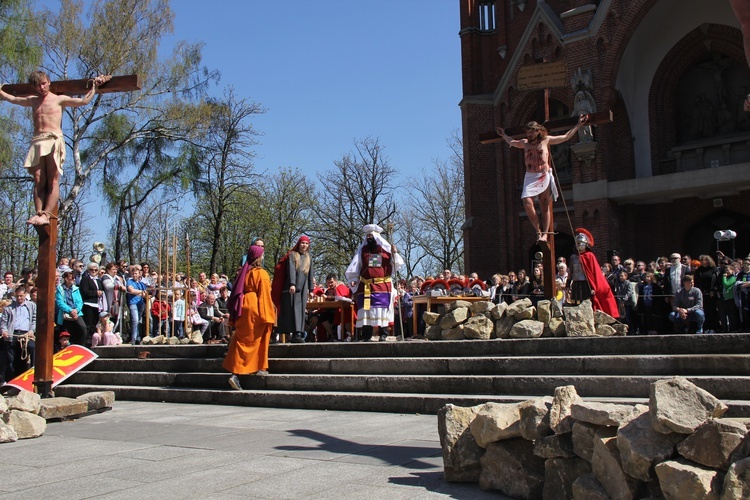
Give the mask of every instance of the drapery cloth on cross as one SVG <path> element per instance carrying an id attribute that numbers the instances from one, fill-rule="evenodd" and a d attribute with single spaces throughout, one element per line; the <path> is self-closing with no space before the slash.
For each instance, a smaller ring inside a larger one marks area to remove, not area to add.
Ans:
<path id="1" fill-rule="evenodd" d="M 372 232 L 378 246 L 374 251 L 370 251 L 366 239 L 359 247 L 346 271 L 346 279 L 355 295 L 355 302 L 358 307 L 356 327 L 369 326 L 378 326 L 387 327 L 394 317 L 394 311 L 393 307 L 395 292 L 391 279 L 392 272 L 397 272 L 405 263 L 399 253 L 393 254 L 391 245 L 377 232 Z"/>
<path id="2" fill-rule="evenodd" d="M 528 172 L 525 173 L 522 193 L 521 198 L 535 197 L 545 192 L 550 185 L 554 202 L 558 197 L 558 192 L 551 169 L 549 169 L 545 172 L 536 173 Z"/>
<path id="3" fill-rule="evenodd" d="M 53 152 L 59 174 L 63 175 L 63 165 L 66 155 L 65 144 L 62 135 L 51 132 L 44 132 L 33 136 L 30 146 L 23 166 L 27 169 L 33 169 L 39 165 L 41 158 Z"/>

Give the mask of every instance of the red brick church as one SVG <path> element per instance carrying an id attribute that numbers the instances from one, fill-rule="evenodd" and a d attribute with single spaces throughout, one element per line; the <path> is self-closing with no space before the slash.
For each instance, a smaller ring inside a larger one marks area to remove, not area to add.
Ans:
<path id="1" fill-rule="evenodd" d="M 522 150 L 510 149 L 506 143 L 480 144 L 479 135 L 501 126 L 507 128 L 545 119 L 545 91 L 534 87 L 534 74 L 548 86 L 549 118 L 562 118 L 585 111 L 612 110 L 615 121 L 592 127 L 591 135 L 582 134 L 551 150 L 564 199 L 554 204 L 556 255 L 569 256 L 573 249 L 571 227 L 584 226 L 593 233 L 600 262 L 612 251 L 648 261 L 675 251 L 696 255 L 716 252 L 715 230 L 736 230 L 736 240 L 719 242 L 722 251 L 731 256 L 733 243 L 738 257 L 750 253 L 750 114 L 743 111 L 743 100 L 750 91 L 750 70 L 746 63 L 739 24 L 726 0 L 460 0 L 463 97 L 461 101 L 465 172 L 466 220 L 464 225 L 465 269 L 484 276 L 528 266 L 536 249 L 534 232 L 525 215 L 520 198 L 523 177 Z"/>

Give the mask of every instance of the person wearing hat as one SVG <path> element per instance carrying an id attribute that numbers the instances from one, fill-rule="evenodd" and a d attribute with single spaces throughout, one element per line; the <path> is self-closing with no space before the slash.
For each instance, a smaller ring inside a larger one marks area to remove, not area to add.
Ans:
<path id="1" fill-rule="evenodd" d="M 296 343 L 305 342 L 305 315 L 308 296 L 313 287 L 312 276 L 312 264 L 309 252 L 310 238 L 303 234 L 294 247 L 277 264 L 272 285 L 274 302 L 279 310 L 277 333 L 292 334 L 291 342 Z"/>
<path id="2" fill-rule="evenodd" d="M 57 342 L 56 342 L 54 351 L 56 353 L 70 345 L 70 335 L 67 331 L 63 330 L 59 334 Z"/>
<path id="3" fill-rule="evenodd" d="M 268 353 L 271 331 L 277 319 L 277 311 L 271 297 L 271 281 L 268 274 L 262 267 L 264 248 L 254 245 L 248 249 L 246 261 L 237 276 L 227 305 L 229 312 L 229 323 L 235 327 L 235 332 L 230 341 L 227 354 L 223 362 L 223 368 L 230 372 L 229 385 L 236 390 L 242 390 L 238 376 L 244 374 L 268 375 Z"/>
<path id="4" fill-rule="evenodd" d="M 588 230 L 578 227 L 575 231 L 576 253 L 571 256 L 569 269 L 568 286 L 570 293 L 570 298 L 568 302 L 572 305 L 578 305 L 584 300 L 591 299 L 593 310 L 600 310 L 615 318 L 619 316 L 618 307 L 613 295 L 610 285 L 603 275 L 597 259 L 591 250 L 594 245 L 594 237 Z"/>
<path id="5" fill-rule="evenodd" d="M 104 288 L 99 277 L 99 265 L 95 262 L 89 262 L 87 266 L 87 271 L 81 277 L 79 287 L 83 303 L 83 317 L 87 332 L 87 342 L 89 342 L 96 328 L 100 310 L 106 310 L 106 307 L 99 307 L 103 305 L 104 297 Z"/>
<path id="6" fill-rule="evenodd" d="M 392 283 L 392 274 L 400 269 L 404 263 L 395 246 L 390 244 L 381 234 L 384 230 L 376 224 L 368 224 L 362 228 L 366 236 L 365 240 L 359 247 L 346 271 L 346 278 L 354 294 L 354 299 L 357 309 L 357 328 L 361 328 L 361 339 L 368 342 L 373 334 L 374 327 L 378 327 L 381 341 L 386 339 L 385 328 L 394 321 L 394 305 L 395 289 Z"/>

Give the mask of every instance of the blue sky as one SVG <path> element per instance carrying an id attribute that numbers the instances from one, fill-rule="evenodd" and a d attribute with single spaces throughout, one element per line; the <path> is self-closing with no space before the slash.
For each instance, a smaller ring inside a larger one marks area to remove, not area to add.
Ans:
<path id="1" fill-rule="evenodd" d="M 269 110 L 254 120 L 255 127 L 265 135 L 259 138 L 257 167 L 263 170 L 282 166 L 297 167 L 307 174 L 331 167 L 333 162 L 349 151 L 355 138 L 379 137 L 393 166 L 412 174 L 431 165 L 432 158 L 446 158 L 450 155 L 444 143 L 452 130 L 460 128 L 460 111 L 457 105 L 461 97 L 459 24 L 459 6 L 457 0 L 318 0 L 219 0 L 207 3 L 203 0 L 173 0 L 176 39 L 204 42 L 204 63 L 222 73 L 222 80 L 215 92 L 219 94 L 224 85 L 233 85 L 239 94 L 262 104 Z"/>
<path id="2" fill-rule="evenodd" d="M 407 176 L 417 176 L 421 169 L 430 168 L 433 159 L 448 159 L 451 154 L 445 143 L 452 131 L 460 128 L 461 73 L 460 69 L 459 2 L 455 0 L 219 0 L 173 0 L 174 37 L 161 48 L 168 54 L 174 41 L 203 42 L 204 65 L 221 72 L 221 82 L 210 92 L 220 96 L 225 85 L 234 85 L 237 95 L 262 104 L 268 111 L 254 118 L 253 125 L 264 135 L 258 138 L 256 168 L 261 171 L 272 171 L 280 167 L 296 167 L 311 178 L 350 151 L 354 140 L 368 137 L 379 138 L 391 165 Z"/>

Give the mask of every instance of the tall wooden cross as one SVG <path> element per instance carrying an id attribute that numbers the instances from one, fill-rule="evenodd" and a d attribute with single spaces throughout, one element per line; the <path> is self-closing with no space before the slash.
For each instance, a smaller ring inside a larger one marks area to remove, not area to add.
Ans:
<path id="1" fill-rule="evenodd" d="M 544 63 L 529 67 L 532 71 L 528 73 L 529 84 L 523 88 L 519 71 L 519 90 L 544 90 L 545 121 L 543 124 L 550 133 L 571 130 L 578 122 L 580 117 L 574 116 L 551 120 L 549 114 L 549 88 L 560 82 L 561 74 L 563 83 L 565 79 L 565 65 L 558 63 Z M 553 211 L 550 209 L 549 225 L 552 234 L 548 234 L 548 242 L 538 242 L 542 251 L 544 290 L 544 298 L 549 299 L 555 296 L 556 278 L 554 242 L 554 229 Z M 611 109 L 600 112 L 589 114 L 586 126 L 613 122 L 613 115 Z M 490 144 L 502 142 L 503 138 L 494 130 L 479 134 L 480 144 Z M 505 129 L 505 134 L 515 139 L 525 138 L 525 127 L 520 126 Z M 534 87 L 538 82 L 543 82 L 542 87 Z"/>
<path id="2" fill-rule="evenodd" d="M 58 207 L 55 207 L 49 225 L 41 226 L 34 226 L 39 236 L 38 272 L 38 291 L 37 323 L 35 348 L 34 385 L 37 393 L 44 397 L 52 395 L 53 352 L 55 317 L 56 250 L 58 227 Z M 96 90 L 100 93 L 109 93 L 142 90 L 142 81 L 138 75 L 113 76 Z M 50 91 L 56 94 L 75 95 L 84 95 L 90 91 L 92 81 L 88 79 L 58 81 L 50 83 Z M 31 84 L 3 84 L 3 91 L 18 97 L 28 96 L 38 94 Z"/>

